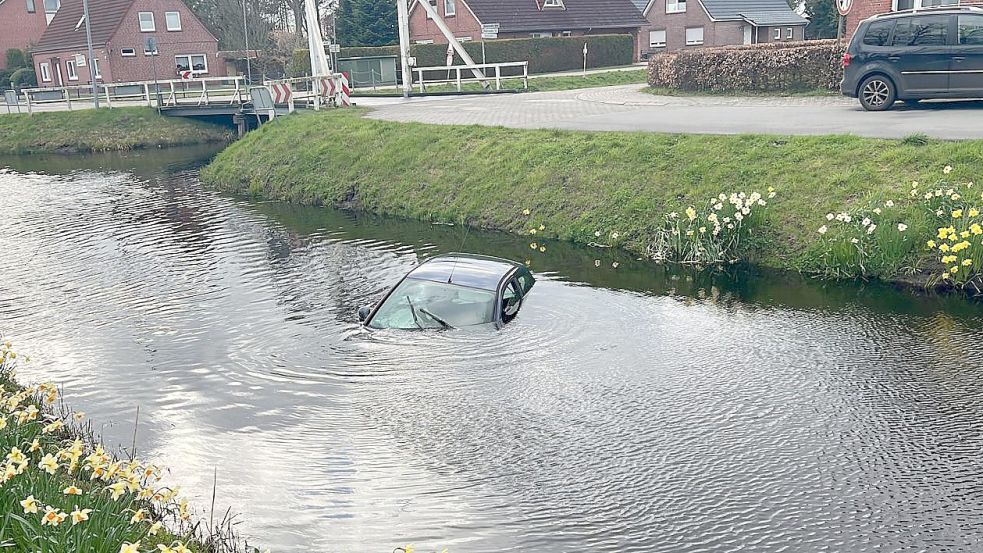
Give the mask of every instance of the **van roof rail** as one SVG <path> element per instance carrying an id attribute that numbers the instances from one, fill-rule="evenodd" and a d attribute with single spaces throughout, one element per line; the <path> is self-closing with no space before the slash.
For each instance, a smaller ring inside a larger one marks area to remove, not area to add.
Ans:
<path id="1" fill-rule="evenodd" d="M 874 15 L 873 18 L 880 18 L 927 12 L 941 11 L 962 12 L 968 12 L 983 13 L 983 7 L 975 6 L 961 6 L 956 5 L 952 6 L 932 6 L 920 8 L 915 8 L 884 13 Z"/>

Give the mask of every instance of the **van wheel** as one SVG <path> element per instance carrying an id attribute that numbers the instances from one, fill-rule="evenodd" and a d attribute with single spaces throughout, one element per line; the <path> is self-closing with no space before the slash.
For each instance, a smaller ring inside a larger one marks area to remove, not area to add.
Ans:
<path id="1" fill-rule="evenodd" d="M 897 99 L 895 87 L 891 80 L 882 75 L 874 75 L 864 80 L 860 87 L 858 97 L 863 108 L 868 111 L 883 111 L 891 108 Z"/>

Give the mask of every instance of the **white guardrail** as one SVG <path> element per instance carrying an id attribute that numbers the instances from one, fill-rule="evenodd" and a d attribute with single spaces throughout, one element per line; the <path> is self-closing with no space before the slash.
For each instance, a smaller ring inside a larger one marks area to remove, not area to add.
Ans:
<path id="1" fill-rule="evenodd" d="M 169 80 L 111 83 L 98 83 L 100 99 L 105 101 L 106 107 L 112 107 L 113 102 L 145 102 L 149 107 L 158 104 L 162 106 L 194 105 L 199 106 L 221 103 L 230 105 L 241 104 L 247 102 L 247 89 L 244 77 L 217 77 L 186 80 Z M 94 93 L 92 84 L 26 89 L 21 91 L 29 113 L 33 113 L 34 106 L 59 103 L 66 104 L 69 110 L 73 109 L 73 103 L 92 102 Z"/>
<path id="2" fill-rule="evenodd" d="M 318 110 L 322 107 L 347 107 L 351 105 L 350 94 L 350 87 L 347 75 L 342 72 L 328 76 L 306 77 L 267 81 L 263 83 L 270 91 L 275 105 L 286 106 L 291 114 L 298 106 Z"/>
<path id="3" fill-rule="evenodd" d="M 495 80 L 495 90 L 502 90 L 502 80 L 512 80 L 521 79 L 523 83 L 523 89 L 528 89 L 528 61 L 523 62 L 512 62 L 470 65 L 421 67 L 412 69 L 416 76 L 415 83 L 419 88 L 421 93 L 425 93 L 427 85 L 444 84 L 456 84 L 457 91 L 461 92 L 463 83 L 490 81 Z M 473 75 L 475 69 L 486 75 L 483 79 Z M 427 78 L 429 74 L 438 74 L 432 78 Z"/>

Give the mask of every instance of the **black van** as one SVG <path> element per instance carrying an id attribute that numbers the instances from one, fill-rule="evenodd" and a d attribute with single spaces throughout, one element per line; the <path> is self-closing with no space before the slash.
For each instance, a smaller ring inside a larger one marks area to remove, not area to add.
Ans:
<path id="1" fill-rule="evenodd" d="M 844 95 L 858 98 L 864 110 L 877 111 L 888 110 L 898 99 L 911 103 L 930 98 L 983 98 L 983 9 L 976 7 L 948 7 L 913 10 L 875 16 L 861 22 L 843 58 L 844 74 L 840 89 Z"/>

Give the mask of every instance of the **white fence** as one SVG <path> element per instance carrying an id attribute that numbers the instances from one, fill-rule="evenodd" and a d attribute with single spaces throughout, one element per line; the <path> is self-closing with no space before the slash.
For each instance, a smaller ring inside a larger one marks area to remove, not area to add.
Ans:
<path id="1" fill-rule="evenodd" d="M 455 85 L 458 92 L 462 92 L 462 85 L 466 83 L 494 81 L 495 90 L 502 90 L 502 80 L 513 80 L 522 79 L 523 89 L 528 89 L 528 62 L 508 62 L 502 63 L 449 66 L 438 66 L 414 68 L 415 80 L 421 93 L 425 93 L 428 85 L 442 85 L 450 84 Z M 486 78 L 480 78 L 474 75 L 474 69 L 484 74 Z"/>
<path id="2" fill-rule="evenodd" d="M 247 100 L 247 89 L 244 77 L 215 77 L 187 80 L 168 80 L 113 83 L 102 83 L 98 85 L 100 100 L 104 101 L 105 107 L 113 107 L 114 102 L 146 103 L 149 107 L 158 105 L 162 107 L 184 105 L 204 106 L 222 103 L 229 105 L 244 104 Z M 23 89 L 22 93 L 29 113 L 33 113 L 34 107 L 50 104 L 66 104 L 69 110 L 73 109 L 73 103 L 86 103 L 86 108 L 94 99 L 94 88 L 91 84 L 71 86 Z"/>
<path id="3" fill-rule="evenodd" d="M 350 105 L 350 92 L 347 77 L 342 74 L 335 74 L 325 77 L 303 77 L 269 81 L 265 81 L 264 85 L 270 89 L 275 105 L 287 106 L 289 112 L 293 112 L 297 107 L 318 110 L 322 107 L 342 107 Z"/>

